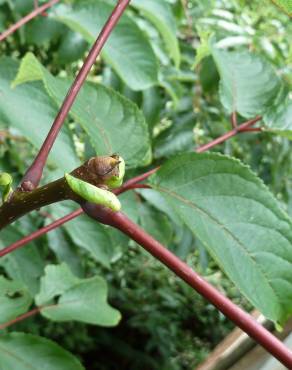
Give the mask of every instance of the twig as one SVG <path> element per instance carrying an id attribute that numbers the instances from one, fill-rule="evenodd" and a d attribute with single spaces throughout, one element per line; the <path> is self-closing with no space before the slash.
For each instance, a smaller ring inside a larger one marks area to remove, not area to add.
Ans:
<path id="1" fill-rule="evenodd" d="M 59 111 L 45 140 L 36 157 L 32 164 L 28 169 L 21 183 L 30 183 L 33 187 L 37 187 L 40 181 L 47 158 L 61 128 L 75 100 L 92 67 L 111 33 L 130 2 L 130 0 L 120 0 L 117 4 L 97 38 L 76 78 L 67 94 Z"/>
<path id="2" fill-rule="evenodd" d="M 113 212 L 106 208 L 99 207 L 87 202 L 83 207 L 84 211 L 92 218 L 103 224 L 109 225 L 119 230 L 134 240 L 171 270 L 179 277 L 215 306 L 227 317 L 250 336 L 254 339 L 283 364 L 289 369 L 292 368 L 292 353 L 285 345 L 247 313 L 218 291 L 193 270 L 185 263 L 129 219 L 122 212 Z"/>
<path id="3" fill-rule="evenodd" d="M 199 153 L 203 152 L 217 145 L 222 143 L 228 139 L 242 132 L 246 132 L 246 129 L 253 125 L 260 120 L 262 120 L 260 116 L 257 117 L 244 123 L 223 135 L 212 141 L 196 149 L 196 152 Z"/>
<path id="4" fill-rule="evenodd" d="M 10 326 L 26 319 L 34 315 L 39 313 L 43 307 L 37 307 L 28 312 L 21 315 L 16 318 L 5 323 L 1 325 L 0 326 L 0 330 L 4 330 L 6 328 Z"/>
<path id="5" fill-rule="evenodd" d="M 30 13 L 21 19 L 1 34 L 0 35 L 0 42 L 4 40 L 5 39 L 24 25 L 37 16 L 43 13 L 49 8 L 56 4 L 60 0 L 50 0 L 49 2 L 41 6 L 36 8 Z"/>
<path id="6" fill-rule="evenodd" d="M 12 252 L 30 242 L 49 232 L 50 231 L 59 227 L 65 223 L 77 217 L 81 214 L 83 213 L 82 209 L 79 209 L 61 218 L 42 228 L 21 239 L 7 247 L 1 250 L 0 251 L 0 258 Z"/>

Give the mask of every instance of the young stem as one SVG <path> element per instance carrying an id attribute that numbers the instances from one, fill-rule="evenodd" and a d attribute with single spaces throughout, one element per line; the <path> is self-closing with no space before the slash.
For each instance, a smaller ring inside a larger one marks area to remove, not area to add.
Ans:
<path id="1" fill-rule="evenodd" d="M 215 306 L 227 317 L 250 336 L 254 339 L 283 364 L 288 368 L 292 368 L 292 352 L 279 340 L 266 329 L 254 320 L 251 316 L 236 305 L 206 281 L 186 264 L 147 233 L 141 228 L 130 220 L 122 212 L 113 212 L 105 208 L 86 203 L 83 207 L 84 211 L 92 218 L 100 222 L 118 229 L 140 245 L 171 270 L 179 277 Z"/>
<path id="2" fill-rule="evenodd" d="M 16 23 L 9 28 L 7 30 L 0 34 L 0 42 L 4 40 L 5 39 L 24 25 L 37 16 L 44 13 L 45 11 L 46 10 L 56 4 L 60 0 L 53 0 L 49 1 L 45 4 L 36 8 L 30 13 L 21 19 Z"/>
<path id="3" fill-rule="evenodd" d="M 117 4 L 97 38 L 76 78 L 67 94 L 47 136 L 40 150 L 32 164 L 28 169 L 22 181 L 22 184 L 27 183 L 31 184 L 33 187 L 37 187 L 40 181 L 47 158 L 52 147 L 63 124 L 77 96 L 91 69 L 109 36 L 131 0 L 120 0 Z"/>

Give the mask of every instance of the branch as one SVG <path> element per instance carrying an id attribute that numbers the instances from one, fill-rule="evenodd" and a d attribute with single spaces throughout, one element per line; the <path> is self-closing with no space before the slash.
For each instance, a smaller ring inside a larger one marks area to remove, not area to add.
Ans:
<path id="1" fill-rule="evenodd" d="M 83 198 L 74 193 L 68 184 L 66 178 L 64 177 L 59 179 L 34 190 L 29 191 L 25 191 L 18 189 L 12 193 L 12 195 L 0 208 L 0 230 L 22 216 L 32 211 L 47 205 L 65 200 L 72 200 L 79 203 L 83 201 Z M 112 176 L 112 171 L 115 171 L 114 163 L 112 164 L 113 159 L 109 156 L 98 156 L 90 159 L 82 165 L 71 172 L 71 175 L 86 182 L 98 187 L 105 186 L 109 176 Z M 104 174 L 105 168 L 110 169 L 106 174 Z"/>
<path id="2" fill-rule="evenodd" d="M 288 368 L 292 368 L 292 353 L 285 345 L 266 329 L 258 323 L 247 313 L 236 305 L 206 281 L 186 264 L 148 234 L 141 228 L 129 219 L 121 212 L 113 212 L 106 208 L 93 205 L 89 203 L 85 203 L 83 207 L 84 211 L 92 218 L 104 224 L 114 227 L 134 240 L 171 270 L 179 277 L 215 306 L 227 317 L 250 336 L 254 339 L 283 364 Z"/>
<path id="3" fill-rule="evenodd" d="M 46 10 L 56 4 L 60 0 L 52 0 L 47 3 L 41 6 L 36 8 L 30 13 L 21 19 L 16 23 L 13 25 L 8 29 L 1 34 L 0 35 L 0 42 L 2 41 L 12 34 L 24 25 L 37 16 L 44 13 L 45 11 Z"/>
<path id="4" fill-rule="evenodd" d="M 28 236 L 23 238 L 0 251 L 0 258 L 5 255 L 23 246 L 29 242 L 39 237 L 47 232 L 56 228 L 75 217 L 76 217 L 83 213 L 82 209 L 78 209 L 78 214 L 73 212 L 64 217 L 41 229 Z M 260 117 L 256 117 L 255 119 L 248 121 L 237 127 L 237 130 L 232 130 L 218 138 L 196 149 L 197 152 L 203 152 L 225 141 L 239 132 L 244 132 L 244 130 L 248 129 L 260 119 Z M 155 173 L 160 167 L 156 167 L 141 175 L 135 177 L 127 181 L 119 188 L 112 191 L 117 195 L 132 189 L 136 187 L 137 183 L 145 180 L 151 175 Z M 61 221 L 59 226 L 58 221 Z"/>
<path id="5" fill-rule="evenodd" d="M 52 230 L 57 228 L 64 224 L 65 223 L 77 217 L 84 212 L 81 208 L 61 218 L 42 228 L 21 239 L 7 247 L 1 250 L 0 251 L 0 258 L 14 251 L 19 248 L 36 239 Z"/>
<path id="6" fill-rule="evenodd" d="M 38 238 L 47 233 L 59 227 L 82 214 L 83 212 L 82 208 L 80 208 L 75 211 L 70 213 L 46 226 L 45 226 L 25 237 L 6 247 L 0 250 L 0 258 L 16 250 Z M 138 188 L 144 188 L 149 186 L 142 184 L 141 185 L 137 184 L 131 184 L 131 185 L 122 189 L 120 188 L 113 191 L 116 194 L 120 194 L 126 191 L 131 190 Z"/>
<path id="7" fill-rule="evenodd" d="M 104 45 L 126 8 L 130 2 L 130 0 L 119 0 L 117 4 L 102 30 L 84 62 L 84 63 L 70 89 L 67 94 L 47 136 L 34 161 L 25 174 L 21 185 L 24 190 L 28 187 L 37 187 L 40 181 L 47 158 L 52 147 L 65 120 L 77 96 L 91 69 L 102 49 Z"/>

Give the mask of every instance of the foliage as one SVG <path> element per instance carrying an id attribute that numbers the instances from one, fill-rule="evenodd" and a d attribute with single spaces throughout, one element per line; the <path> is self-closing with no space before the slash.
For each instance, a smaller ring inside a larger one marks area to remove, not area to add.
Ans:
<path id="1" fill-rule="evenodd" d="M 91 156 L 117 153 L 125 159 L 127 179 L 160 165 L 160 170 L 149 179 L 152 189 L 142 189 L 119 196 L 123 211 L 143 228 L 202 273 L 205 277 L 247 308 L 256 307 L 271 320 L 282 325 L 292 312 L 292 227 L 288 213 L 292 214 L 291 106 L 292 64 L 288 35 L 292 26 L 289 17 L 268 1 L 222 0 L 199 1 L 195 0 L 134 0 L 115 29 L 82 89 L 50 154 L 43 181 L 47 183 L 70 171 Z M 81 216 L 0 260 L 2 276 L 0 282 L 1 324 L 29 311 L 33 301 L 43 317 L 35 317 L 12 328 L 28 334 L 7 332 L 0 340 L 5 351 L 13 350 L 18 357 L 41 368 L 42 357 L 53 358 L 52 368 L 82 369 L 80 361 L 89 369 L 192 369 L 226 333 L 230 326 L 220 314 L 143 252 L 138 252 L 134 243 L 118 232 Z M 109 0 L 77 0 L 62 2 L 48 11 L 49 16 L 36 18 L 0 44 L 0 169 L 12 175 L 16 186 L 41 145 L 81 63 L 116 2 Z M 1 232 L 0 244 L 2 248 L 75 209 L 75 205 L 66 202 L 47 207 L 24 217 Z M 230 130 L 230 114 L 236 112 L 238 124 L 261 114 L 261 132 L 242 133 L 215 148 L 221 153 L 196 154 L 191 151 Z M 32 10 L 32 0 L 0 1 L 0 31 Z M 3 368 L 12 369 L 11 359 L 2 353 L 0 363 Z M 43 336 L 51 338 L 76 355 L 78 360 Z M 275 2 L 289 14 L 289 2 Z M 98 355 L 100 362 L 92 359 L 93 353 Z M 110 329 L 102 326 L 117 326 Z"/>

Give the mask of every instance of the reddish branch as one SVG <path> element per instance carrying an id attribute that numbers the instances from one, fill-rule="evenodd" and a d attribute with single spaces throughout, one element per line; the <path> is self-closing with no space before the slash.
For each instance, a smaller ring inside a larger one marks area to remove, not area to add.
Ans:
<path id="1" fill-rule="evenodd" d="M 232 137 L 238 134 L 238 133 L 245 132 L 250 129 L 250 127 L 260 120 L 262 119 L 259 115 L 258 117 L 257 117 L 246 122 L 234 128 L 230 131 L 214 140 L 213 141 L 202 146 L 196 149 L 196 152 L 200 153 L 208 150 L 214 146 L 222 143 Z"/>
<path id="2" fill-rule="evenodd" d="M 42 307 L 38 307 L 21 315 L 16 318 L 5 323 L 0 325 L 0 330 L 2 330 L 8 327 L 24 320 L 34 315 L 39 313 L 41 311 Z"/>
<path id="3" fill-rule="evenodd" d="M 28 169 L 22 181 L 23 188 L 25 189 L 26 185 L 36 187 L 37 187 L 40 181 L 47 158 L 52 147 L 63 124 L 77 96 L 91 69 L 102 49 L 106 41 L 110 35 L 121 16 L 130 2 L 130 0 L 120 0 L 113 11 L 97 38 L 76 78 L 67 94 L 47 136 L 39 152 L 31 166 Z"/>
<path id="4" fill-rule="evenodd" d="M 218 291 L 181 260 L 129 219 L 121 212 L 113 212 L 106 208 L 93 205 L 87 202 L 83 208 L 88 215 L 99 222 L 113 227 L 119 230 L 134 240 L 156 258 L 159 260 L 200 294 L 215 306 L 227 317 L 231 320 L 251 337 L 253 338 L 289 369 L 292 368 L 292 352 L 272 334 L 258 323 L 247 313 Z"/>
<path id="5" fill-rule="evenodd" d="M 37 16 L 41 14 L 44 14 L 45 10 L 46 10 L 54 5 L 60 1 L 58 0 L 52 0 L 47 3 L 34 9 L 33 11 L 21 19 L 16 23 L 13 25 L 8 29 L 1 34 L 0 35 L 0 42 L 2 41 L 12 34 L 24 25 Z"/>
<path id="6" fill-rule="evenodd" d="M 78 211 L 71 213 L 47 226 L 42 228 L 30 235 L 8 246 L 0 251 L 0 258 L 23 246 L 46 233 L 60 226 L 64 223 L 78 216 L 84 212 L 80 208 Z M 225 141 L 239 132 L 242 132 L 260 120 L 260 116 L 254 119 L 246 122 L 237 127 L 237 130 L 232 130 L 218 138 L 196 149 L 196 152 L 201 152 L 206 151 L 211 148 Z M 150 175 L 154 174 L 160 167 L 156 167 L 141 175 L 135 177 L 127 181 L 119 188 L 112 191 L 117 195 L 129 190 L 139 187 L 138 183 L 143 181 L 147 179 Z M 140 184 L 144 187 L 146 185 Z M 61 222 L 59 225 L 59 221 Z"/>
<path id="7" fill-rule="evenodd" d="M 0 257 L 2 257 L 12 252 L 30 242 L 36 239 L 54 229 L 59 227 L 63 224 L 75 218 L 81 214 L 83 213 L 82 209 L 79 209 L 61 218 L 42 228 L 34 232 L 20 240 L 1 250 L 0 251 Z"/>

